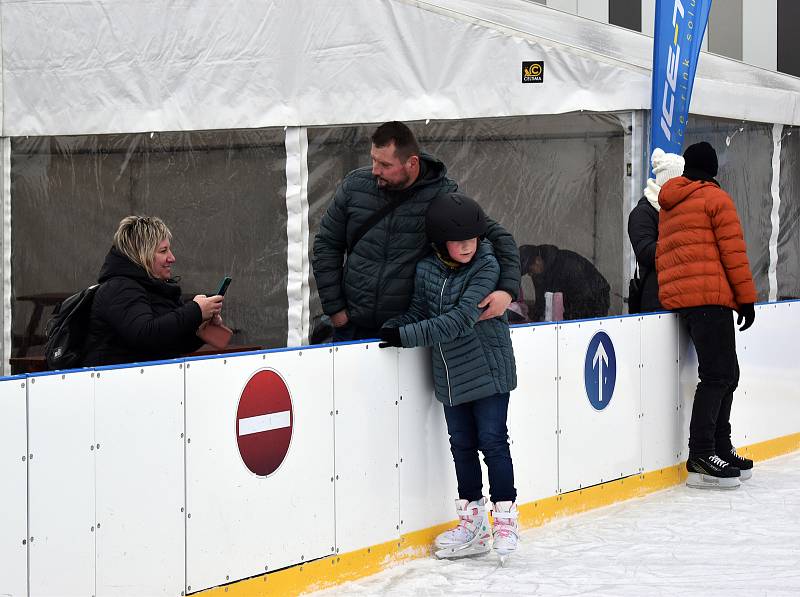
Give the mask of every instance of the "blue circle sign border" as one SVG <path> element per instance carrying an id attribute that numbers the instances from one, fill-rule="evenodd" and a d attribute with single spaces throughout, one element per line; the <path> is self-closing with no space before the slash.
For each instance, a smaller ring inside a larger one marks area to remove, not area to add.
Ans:
<path id="1" fill-rule="evenodd" d="M 603 330 L 594 333 L 587 346 L 584 362 L 584 385 L 588 401 L 594 410 L 600 412 L 606 409 L 610 403 L 615 389 L 617 368 L 615 349 L 610 336 Z M 607 390 L 607 399 L 602 398 Z M 606 375 L 602 375 L 605 368 Z"/>

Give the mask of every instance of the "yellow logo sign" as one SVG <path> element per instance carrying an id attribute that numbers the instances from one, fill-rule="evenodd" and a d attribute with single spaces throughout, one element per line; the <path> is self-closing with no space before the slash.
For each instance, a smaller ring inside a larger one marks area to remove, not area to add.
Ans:
<path id="1" fill-rule="evenodd" d="M 527 68 L 523 68 L 523 75 L 527 77 L 539 77 L 542 73 L 542 66 L 537 63 L 533 63 Z"/>
<path id="2" fill-rule="evenodd" d="M 544 65 L 544 61 L 522 61 L 522 83 L 543 83 Z"/>

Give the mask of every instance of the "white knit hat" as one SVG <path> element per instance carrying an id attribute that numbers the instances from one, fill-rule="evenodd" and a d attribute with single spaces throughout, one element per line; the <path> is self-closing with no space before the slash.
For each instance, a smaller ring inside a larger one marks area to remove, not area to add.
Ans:
<path id="1" fill-rule="evenodd" d="M 655 180 L 658 185 L 662 186 L 669 180 L 683 174 L 685 162 L 684 158 L 678 154 L 666 153 L 661 148 L 657 148 L 652 152 L 651 162 L 655 176 Z"/>

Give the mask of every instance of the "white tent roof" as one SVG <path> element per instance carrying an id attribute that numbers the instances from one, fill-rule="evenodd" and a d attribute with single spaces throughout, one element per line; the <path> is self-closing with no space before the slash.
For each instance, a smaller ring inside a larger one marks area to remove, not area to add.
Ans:
<path id="1" fill-rule="evenodd" d="M 206 0 L 201 3 L 180 3 L 163 0 L 0 0 L 2 27 L 2 136 L 41 135 L 242 128 L 377 122 L 389 119 L 441 119 L 649 108 L 652 37 L 562 13 L 525 0 L 429 0 Z M 701 57 L 692 105 L 692 113 L 757 121 L 800 124 L 800 80 L 705 53 Z M 521 62 L 545 60 L 544 84 L 522 84 Z"/>

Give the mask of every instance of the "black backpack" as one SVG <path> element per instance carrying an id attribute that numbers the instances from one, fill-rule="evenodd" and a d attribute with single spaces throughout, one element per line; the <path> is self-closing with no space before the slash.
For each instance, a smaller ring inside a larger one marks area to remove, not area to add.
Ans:
<path id="1" fill-rule="evenodd" d="M 79 368 L 86 353 L 86 341 L 89 325 L 92 304 L 99 284 L 95 284 L 67 298 L 57 306 L 52 317 L 46 325 L 46 332 L 45 357 L 49 370 Z"/>

